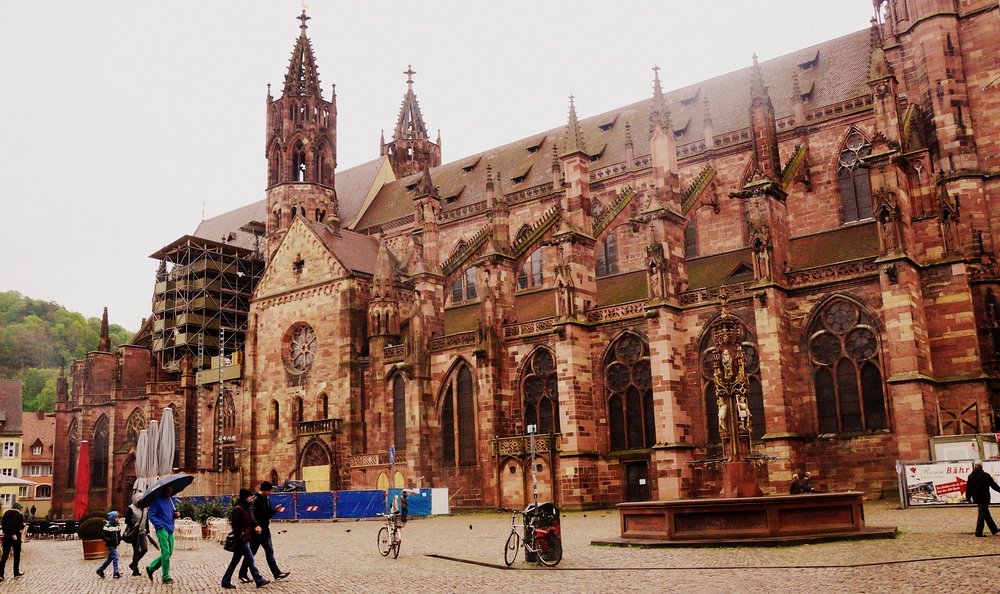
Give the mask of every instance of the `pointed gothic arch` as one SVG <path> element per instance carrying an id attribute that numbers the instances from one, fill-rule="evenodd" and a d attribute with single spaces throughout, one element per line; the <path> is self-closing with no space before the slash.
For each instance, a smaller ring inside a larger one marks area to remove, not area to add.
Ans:
<path id="1" fill-rule="evenodd" d="M 884 366 L 882 360 L 881 329 L 877 319 L 862 302 L 843 294 L 838 294 L 829 297 L 815 307 L 809 318 L 805 340 L 805 348 L 812 370 L 819 433 L 868 432 L 888 429 L 890 425 L 884 382 Z"/>
<path id="2" fill-rule="evenodd" d="M 554 351 L 545 346 L 538 346 L 523 359 L 519 373 L 520 377 L 518 384 L 523 410 L 523 418 L 526 432 L 528 425 L 536 425 L 536 433 L 560 433 L 558 382 Z"/>
<path id="3" fill-rule="evenodd" d="M 652 381 L 649 356 L 649 347 L 645 338 L 631 330 L 624 330 L 610 343 L 602 359 L 605 390 L 605 398 L 608 414 L 609 445 L 612 451 L 651 449 L 655 443 L 655 420 L 653 404 Z"/>
<path id="4" fill-rule="evenodd" d="M 441 449 L 441 461 L 444 466 L 470 466 L 476 464 L 476 401 L 474 376 L 472 372 L 474 368 L 465 358 L 459 357 L 452 365 L 439 390 L 437 409 L 440 421 Z"/>
<path id="5" fill-rule="evenodd" d="M 94 425 L 93 438 L 91 442 L 91 479 L 90 484 L 91 488 L 102 489 L 108 487 L 108 475 L 110 440 L 110 424 L 107 414 L 102 414 Z"/>
<path id="6" fill-rule="evenodd" d="M 136 446 L 140 432 L 146 428 L 146 417 L 142 410 L 137 406 L 129 415 L 125 424 L 125 446 L 127 450 Z"/>
<path id="7" fill-rule="evenodd" d="M 79 424 L 75 416 L 71 421 L 67 433 L 68 448 L 67 461 L 67 466 L 68 474 L 66 484 L 68 488 L 75 488 L 79 457 L 79 450 L 81 438 L 81 434 Z"/>
<path id="8" fill-rule="evenodd" d="M 387 381 L 392 399 L 394 448 L 398 451 L 405 451 L 407 439 L 406 383 L 403 373 L 398 371 L 391 374 Z"/>
<path id="9" fill-rule="evenodd" d="M 871 153 L 871 139 L 855 126 L 851 126 L 842 140 L 834 169 L 837 176 L 836 180 L 841 200 L 841 224 L 872 219 L 872 192 L 868 168 L 862 166 L 862 159 Z"/>

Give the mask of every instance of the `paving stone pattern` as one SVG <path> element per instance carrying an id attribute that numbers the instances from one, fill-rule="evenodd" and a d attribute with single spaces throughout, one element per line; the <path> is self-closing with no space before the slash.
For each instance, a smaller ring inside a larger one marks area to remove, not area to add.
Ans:
<path id="1" fill-rule="evenodd" d="M 524 563 L 521 556 L 512 570 L 503 569 L 503 547 L 509 528 L 509 516 L 497 513 L 480 513 L 412 520 L 404 530 L 402 550 L 398 559 L 380 557 L 376 548 L 377 521 L 354 521 L 275 524 L 274 540 L 280 567 L 291 572 L 289 579 L 268 585 L 261 593 L 380 592 L 564 592 L 801 592 L 1000 591 L 1000 538 L 974 538 L 975 508 L 901 510 L 886 502 L 867 503 L 866 520 L 869 525 L 898 526 L 902 535 L 896 539 L 770 548 L 646 549 L 590 546 L 591 539 L 618 535 L 618 513 L 612 510 L 569 513 L 563 518 L 565 560 L 554 570 Z M 230 555 L 215 543 L 204 542 L 198 550 L 176 550 L 172 568 L 174 585 L 152 584 L 143 576 L 101 580 L 94 573 L 100 561 L 84 561 L 79 541 L 29 541 L 24 547 L 22 568 L 27 575 L 13 579 L 10 564 L 0 592 L 87 593 L 164 592 L 221 592 L 219 584 Z M 252 584 L 238 584 L 240 591 L 256 591 Z M 131 550 L 125 545 L 120 550 L 126 564 Z M 463 559 L 472 563 L 437 558 L 432 555 Z M 261 551 L 258 564 L 267 571 Z"/>

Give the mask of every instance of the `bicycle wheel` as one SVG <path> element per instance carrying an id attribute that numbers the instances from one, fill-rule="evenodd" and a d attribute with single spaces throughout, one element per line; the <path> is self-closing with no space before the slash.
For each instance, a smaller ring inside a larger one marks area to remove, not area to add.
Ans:
<path id="1" fill-rule="evenodd" d="M 540 562 L 545 566 L 552 567 L 556 565 L 561 561 L 562 553 L 561 539 L 557 533 L 552 531 L 543 539 L 536 539 L 536 545 L 538 546 L 537 555 Z"/>
<path id="2" fill-rule="evenodd" d="M 399 530 L 398 528 L 394 530 L 393 538 L 392 551 L 392 555 L 393 559 L 398 558 L 401 546 L 401 539 L 399 534 Z"/>
<path id="3" fill-rule="evenodd" d="M 390 537 L 388 529 L 386 526 L 382 526 L 378 534 L 378 549 L 381 555 L 384 557 L 388 556 L 391 546 Z"/>
<path id="4" fill-rule="evenodd" d="M 504 558 L 506 566 L 509 567 L 513 564 L 521 547 L 521 536 L 516 532 L 512 531 L 506 542 L 504 553 Z"/>

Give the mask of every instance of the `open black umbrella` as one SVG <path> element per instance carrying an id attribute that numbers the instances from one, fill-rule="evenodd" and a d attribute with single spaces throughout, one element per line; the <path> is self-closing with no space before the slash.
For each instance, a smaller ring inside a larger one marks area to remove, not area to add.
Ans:
<path id="1" fill-rule="evenodd" d="M 173 494 L 179 493 L 193 482 L 194 477 L 183 473 L 179 473 L 160 478 L 150 485 L 137 502 L 138 506 L 144 508 L 149 506 L 168 486 L 172 487 Z"/>

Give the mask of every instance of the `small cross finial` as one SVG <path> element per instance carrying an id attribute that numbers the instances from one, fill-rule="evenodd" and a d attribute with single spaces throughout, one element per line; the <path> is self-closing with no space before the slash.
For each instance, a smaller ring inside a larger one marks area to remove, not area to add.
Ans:
<path id="1" fill-rule="evenodd" d="M 659 77 L 658 75 L 660 68 L 658 65 L 654 64 L 655 65 L 651 68 L 654 72 L 654 78 L 659 81 Z"/>
<path id="2" fill-rule="evenodd" d="M 201 203 L 202 208 L 201 219 L 203 222 L 205 219 L 205 208 L 207 203 L 203 200 Z"/>
<path id="3" fill-rule="evenodd" d="M 412 85 L 413 81 L 412 76 L 417 72 L 412 70 L 412 65 L 408 64 L 408 66 L 407 70 L 403 72 L 407 77 L 407 81 L 406 81 L 408 84 Z"/>
<path id="4" fill-rule="evenodd" d="M 312 18 L 307 16 L 305 11 L 305 7 L 303 5 L 302 13 L 297 19 L 301 21 L 300 29 L 304 35 L 307 28 L 306 22 Z"/>

